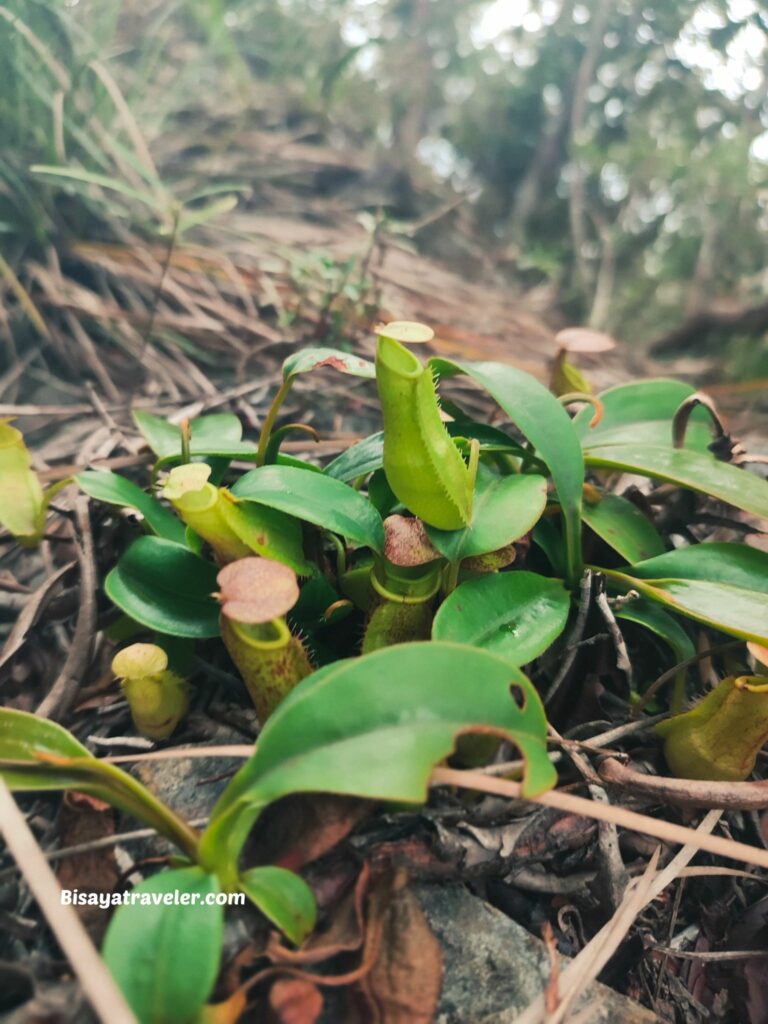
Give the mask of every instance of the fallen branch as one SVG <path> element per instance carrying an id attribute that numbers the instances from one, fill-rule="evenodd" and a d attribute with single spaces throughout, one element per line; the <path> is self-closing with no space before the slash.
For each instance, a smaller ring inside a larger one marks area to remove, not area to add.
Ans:
<path id="1" fill-rule="evenodd" d="M 599 775 L 605 782 L 623 787 L 633 793 L 650 797 L 663 803 L 679 807 L 733 810 L 760 810 L 768 807 L 768 781 L 735 782 L 727 781 L 692 780 L 646 774 L 613 758 L 607 758 L 599 766 Z"/>

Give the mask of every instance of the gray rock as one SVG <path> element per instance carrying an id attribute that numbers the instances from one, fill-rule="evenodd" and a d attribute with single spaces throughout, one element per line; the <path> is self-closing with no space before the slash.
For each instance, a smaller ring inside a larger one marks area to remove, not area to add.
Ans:
<path id="1" fill-rule="evenodd" d="M 513 1024 L 517 1016 L 544 990 L 550 969 L 549 957 L 543 943 L 501 912 L 457 885 L 420 885 L 416 891 L 429 922 L 442 947 L 445 967 L 443 988 L 435 1024 Z M 635 1002 L 599 983 L 592 983 L 577 1004 L 578 1011 L 588 1008 L 591 1012 L 584 1024 L 660 1024 L 659 1017 Z"/>

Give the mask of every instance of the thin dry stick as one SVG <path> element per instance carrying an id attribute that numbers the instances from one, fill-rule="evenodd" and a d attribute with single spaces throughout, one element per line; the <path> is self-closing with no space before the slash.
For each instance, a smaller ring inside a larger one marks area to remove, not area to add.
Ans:
<path id="1" fill-rule="evenodd" d="M 581 579 L 580 598 L 576 621 L 568 639 L 560 669 L 544 697 L 545 705 L 551 704 L 566 679 L 576 657 L 586 624 L 591 602 L 593 575 L 588 568 Z"/>
<path id="2" fill-rule="evenodd" d="M 722 811 L 711 811 L 705 817 L 696 830 L 687 830 L 695 840 L 683 847 L 673 859 L 651 882 L 646 893 L 645 905 L 657 897 L 681 872 L 700 848 L 704 848 L 701 841 L 707 838 L 713 838 L 709 834 L 722 816 Z M 604 944 L 617 936 L 613 917 L 587 944 L 561 975 L 561 991 L 566 998 L 576 989 L 583 991 L 583 987 L 591 980 L 588 975 L 595 956 L 595 951 L 599 949 L 605 950 L 609 947 Z M 516 1021 L 516 1024 L 540 1024 L 544 1019 L 544 995 L 537 998 Z"/>
<path id="3" fill-rule="evenodd" d="M 526 799 L 533 803 L 601 821 L 607 821 L 621 827 L 674 844 L 688 844 L 722 857 L 768 869 L 768 851 L 736 841 L 714 836 L 612 805 L 604 805 L 557 790 L 547 792 L 535 797 L 524 797 L 519 783 L 487 776 L 475 771 L 462 771 L 440 767 L 433 770 L 430 785 L 448 785 L 518 799 Z"/>
<path id="4" fill-rule="evenodd" d="M 75 500 L 75 512 L 82 544 L 77 546 L 77 555 L 80 566 L 80 607 L 70 649 L 63 666 L 47 695 L 36 710 L 37 716 L 57 719 L 65 715 L 75 698 L 79 682 L 79 676 L 89 660 L 96 624 L 96 590 L 98 585 L 93 538 L 89 519 L 88 500 L 84 495 Z"/>
<path id="5" fill-rule="evenodd" d="M 79 980 L 85 994 L 99 1019 L 106 1024 L 137 1024 L 137 1020 L 91 941 L 74 908 L 61 903 L 61 892 L 58 882 L 4 781 L 0 777 L 0 830 L 29 887 Z"/>
<path id="6" fill-rule="evenodd" d="M 598 825 L 599 874 L 605 894 L 604 902 L 608 904 L 611 911 L 615 911 L 621 904 L 629 879 L 620 851 L 618 833 L 616 825 L 602 822 Z M 591 763 L 580 751 L 576 745 L 563 738 L 551 724 L 549 728 L 550 733 L 562 746 L 566 754 L 587 782 L 590 795 L 593 801 L 607 805 L 611 803 L 598 775 Z"/>
<path id="7" fill-rule="evenodd" d="M 178 748 L 168 749 L 146 753 L 138 753 L 110 756 L 102 759 L 111 763 L 131 762 L 193 758 L 216 757 L 249 758 L 256 750 L 255 745 L 219 745 L 221 746 Z"/>
<path id="8" fill-rule="evenodd" d="M 692 780 L 646 774 L 622 763 L 616 758 L 608 757 L 599 766 L 599 773 L 604 782 L 622 787 L 632 793 L 648 797 L 661 803 L 686 808 L 716 808 L 728 810 L 760 810 L 768 807 L 768 780 L 737 782 L 723 782 L 704 780 Z"/>

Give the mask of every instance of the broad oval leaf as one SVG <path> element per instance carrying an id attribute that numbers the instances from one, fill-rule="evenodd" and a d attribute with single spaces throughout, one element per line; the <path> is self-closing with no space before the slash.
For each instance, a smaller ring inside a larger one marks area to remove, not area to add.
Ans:
<path id="1" fill-rule="evenodd" d="M 768 641 L 768 554 L 741 544 L 709 543 L 678 549 L 618 572 L 606 571 L 607 575 L 624 587 L 636 589 L 644 596 L 674 611 L 740 638 L 764 644 Z"/>
<path id="2" fill-rule="evenodd" d="M 554 396 L 538 381 L 529 374 L 507 365 L 494 362 L 465 363 L 443 359 L 432 359 L 429 364 L 441 377 L 462 373 L 471 377 L 487 390 L 513 422 L 532 443 L 538 455 L 547 465 L 553 478 L 563 512 L 566 536 L 569 582 L 575 583 L 581 574 L 581 508 L 584 477 L 584 460 L 578 437 L 566 412 Z"/>
<path id="3" fill-rule="evenodd" d="M 162 872 L 144 881 L 132 891 L 132 903 L 119 907 L 110 921 L 102 951 L 106 963 L 141 1024 L 190 1024 L 209 997 L 218 974 L 223 936 L 224 907 L 205 900 L 219 892 L 217 878 L 198 867 L 187 867 Z"/>
<path id="4" fill-rule="evenodd" d="M 360 377 L 371 379 L 375 378 L 375 368 L 374 364 L 353 354 L 332 348 L 322 347 L 301 349 L 287 358 L 283 363 L 282 370 L 283 379 L 286 380 L 296 375 L 325 367 L 330 367 L 340 372 Z"/>
<path id="5" fill-rule="evenodd" d="M 519 666 L 529 662 L 543 653 L 561 633 L 566 624 L 570 603 L 569 595 L 560 582 L 525 570 L 490 574 L 464 582 L 445 599 L 433 620 L 432 639 L 463 643 L 488 650 Z"/>
<path id="6" fill-rule="evenodd" d="M 230 413 L 213 413 L 190 420 L 190 450 L 192 454 L 208 454 L 212 449 L 218 452 L 223 449 L 234 448 L 239 454 L 242 435 L 242 425 L 237 417 Z M 142 410 L 133 410 L 134 421 L 150 447 L 158 457 L 179 456 L 181 452 L 181 431 L 179 426 L 160 417 Z M 254 445 L 250 445 L 245 450 L 255 449 Z"/>
<path id="7" fill-rule="evenodd" d="M 202 859 L 210 866 L 235 859 L 262 807 L 292 792 L 330 792 L 379 799 L 417 802 L 424 801 L 431 769 L 452 752 L 459 734 L 488 730 L 510 737 L 525 758 L 524 793 L 532 796 L 552 786 L 556 775 L 546 753 L 546 720 L 541 702 L 527 678 L 506 660 L 486 651 L 453 643 L 431 641 L 403 644 L 321 668 L 298 685 L 270 718 L 260 736 L 256 753 L 237 775 L 216 806 L 200 845 Z M 518 688 L 525 702 L 521 708 L 512 697 L 511 687 Z"/>
<path id="8" fill-rule="evenodd" d="M 523 536 L 539 520 L 546 504 L 547 483 L 543 477 L 532 475 L 500 476 L 482 466 L 477 478 L 471 521 L 464 529 L 444 532 L 427 525 L 427 533 L 435 548 L 449 561 L 455 562 L 467 557 L 485 554 L 499 549 Z"/>
<path id="9" fill-rule="evenodd" d="M 383 548 L 384 538 L 383 524 L 380 515 L 366 498 L 347 485 L 324 475 L 286 466 L 265 466 L 246 473 L 232 488 L 232 493 L 241 499 L 247 499 L 289 514 L 343 536 L 352 541 L 378 551 Z"/>
<path id="10" fill-rule="evenodd" d="M 641 561 L 662 553 L 665 549 L 663 541 L 655 527 L 639 508 L 626 498 L 612 494 L 604 494 L 596 504 L 585 500 L 582 513 L 584 521 L 595 533 L 628 562 Z"/>
<path id="11" fill-rule="evenodd" d="M 94 470 L 86 470 L 77 475 L 75 479 L 83 491 L 90 497 L 105 503 L 134 509 L 140 513 L 152 531 L 158 536 L 179 544 L 185 544 L 185 528 L 183 523 L 156 499 L 129 480 L 110 471 Z"/>
<path id="12" fill-rule="evenodd" d="M 586 450 L 598 446 L 621 444 L 646 444 L 672 448 L 672 420 L 679 405 L 696 391 L 690 385 L 671 379 L 660 378 L 618 385 L 597 395 L 603 406 L 603 415 L 596 427 L 589 427 L 595 411 L 590 406 L 581 410 L 572 421 Z M 685 447 L 705 451 L 712 438 L 709 426 L 710 420 L 704 409 L 696 409 L 692 414 L 687 430 Z"/>
<path id="13" fill-rule="evenodd" d="M 159 632 L 181 637 L 207 638 L 219 635 L 219 608 L 212 595 L 217 589 L 217 567 L 177 544 L 160 538 L 142 537 L 135 541 L 107 576 L 104 584 L 107 595 L 122 611 L 141 624 Z"/>
<path id="14" fill-rule="evenodd" d="M 748 471 L 718 460 L 712 454 L 685 449 L 677 449 L 628 443 L 590 448 L 584 454 L 589 467 L 616 469 L 667 481 L 708 495 L 761 517 L 768 518 L 768 482 Z"/>
<path id="15" fill-rule="evenodd" d="M 243 873 L 239 879 L 241 889 L 260 911 L 296 945 L 300 945 L 315 927 L 317 910 L 313 892 L 304 880 L 297 873 L 272 865 L 253 868 Z"/>

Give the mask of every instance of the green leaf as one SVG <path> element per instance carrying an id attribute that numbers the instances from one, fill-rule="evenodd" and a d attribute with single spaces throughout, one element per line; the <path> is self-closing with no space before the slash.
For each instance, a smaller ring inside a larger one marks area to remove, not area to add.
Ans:
<path id="1" fill-rule="evenodd" d="M 107 595 L 118 607 L 136 621 L 151 629 L 181 637 L 207 638 L 219 635 L 219 608 L 212 595 L 217 589 L 216 579 L 217 567 L 180 546 L 161 538 L 143 537 L 134 542 L 107 576 L 104 584 Z"/>
<path id="2" fill-rule="evenodd" d="M 133 890 L 132 903 L 119 907 L 110 922 L 102 950 L 104 960 L 141 1024 L 189 1024 L 208 999 L 217 977 L 223 937 L 224 907 L 205 903 L 205 898 L 219 891 L 216 877 L 196 867 L 186 867 L 162 872 L 144 881 Z M 175 902 L 188 897 L 189 903 Z"/>
<path id="3" fill-rule="evenodd" d="M 665 549 L 663 540 L 654 526 L 638 507 L 626 498 L 612 494 L 604 494 L 597 503 L 584 502 L 583 513 L 584 522 L 613 549 L 629 562 L 638 562 L 662 553 Z"/>
<path id="4" fill-rule="evenodd" d="M 481 466 L 477 479 L 471 522 L 466 528 L 455 531 L 441 531 L 427 525 L 427 533 L 435 548 L 449 561 L 455 562 L 467 557 L 484 554 L 501 548 L 524 535 L 539 520 L 546 504 L 547 481 L 542 477 L 534 475 L 515 475 L 502 477 Z"/>
<path id="5" fill-rule="evenodd" d="M 148 525 L 156 535 L 179 544 L 185 544 L 185 529 L 183 523 L 156 499 L 129 480 L 110 471 L 86 470 L 74 477 L 82 490 L 92 498 L 105 503 L 123 507 L 133 508 L 141 514 Z"/>
<path id="6" fill-rule="evenodd" d="M 325 467 L 324 473 L 333 478 L 348 483 L 360 477 L 369 475 L 383 466 L 384 436 L 383 432 L 377 432 L 350 447 Z"/>
<path id="7" fill-rule="evenodd" d="M 375 378 L 375 369 L 374 364 L 355 355 L 332 348 L 319 347 L 302 349 L 288 357 L 283 363 L 282 372 L 284 381 L 298 374 L 328 366 L 340 372 L 370 379 Z"/>
<path id="8" fill-rule="evenodd" d="M 676 380 L 660 378 L 620 385 L 604 391 L 598 396 L 604 407 L 603 416 L 595 428 L 588 426 L 595 413 L 591 406 L 581 410 L 573 420 L 573 424 L 586 449 L 607 445 L 624 444 L 672 447 L 672 420 L 679 405 L 696 391 L 689 385 Z M 696 409 L 692 414 L 686 434 L 685 447 L 705 451 L 712 440 L 709 415 L 702 409 Z"/>
<path id="9" fill-rule="evenodd" d="M 693 642 L 686 631 L 675 618 L 658 605 L 643 599 L 628 602 L 615 613 L 617 618 L 637 624 L 651 631 L 665 641 L 673 651 L 676 662 L 682 662 L 695 655 L 695 648 Z"/>
<path id="10" fill-rule="evenodd" d="M 0 420 L 0 524 L 21 541 L 30 544 L 36 543 L 44 530 L 46 502 L 38 477 L 32 468 L 31 458 L 20 431 L 6 422 Z"/>
<path id="11" fill-rule="evenodd" d="M 768 518 L 768 482 L 745 470 L 718 460 L 711 454 L 685 449 L 677 449 L 627 444 L 591 448 L 584 453 L 589 467 L 617 469 L 663 480 L 703 493 L 764 518 Z"/>
<path id="12" fill-rule="evenodd" d="M 238 418 L 230 413 L 214 413 L 190 420 L 190 453 L 194 455 L 227 454 L 240 455 L 255 452 L 255 445 L 249 442 L 242 442 L 242 426 Z M 141 410 L 133 410 L 134 421 L 150 447 L 160 459 L 181 456 L 181 431 L 179 426 L 157 416 Z"/>
<path id="13" fill-rule="evenodd" d="M 566 412 L 554 396 L 538 381 L 527 373 L 501 363 L 492 362 L 468 363 L 433 358 L 429 364 L 442 377 L 464 372 L 485 388 L 533 445 L 538 455 L 548 466 L 558 492 L 565 526 L 569 583 L 574 584 L 581 575 L 581 507 L 584 478 L 584 461 L 578 437 Z"/>
<path id="14" fill-rule="evenodd" d="M 221 503 L 221 513 L 224 520 L 242 542 L 250 547 L 256 554 L 288 565 L 299 575 L 308 575 L 313 569 L 304 556 L 302 527 L 297 519 L 268 507 L 249 501 L 226 501 Z"/>
<path id="15" fill-rule="evenodd" d="M 41 791 L 74 789 L 97 797 L 145 822 L 166 836 L 188 855 L 193 856 L 196 849 L 197 838 L 188 826 L 139 782 L 116 766 L 96 758 L 67 731 L 57 724 L 29 713 L 0 707 L 0 773 L 11 790 L 18 791 Z"/>
<path id="16" fill-rule="evenodd" d="M 265 466 L 246 473 L 232 488 L 232 493 L 241 499 L 247 499 L 289 514 L 343 536 L 352 541 L 378 551 L 382 550 L 384 542 L 383 524 L 380 516 L 367 499 L 350 487 L 333 478 L 286 466 Z"/>
<path id="17" fill-rule="evenodd" d="M 6 762 L 10 761 L 39 763 L 38 754 L 67 758 L 93 757 L 90 753 L 74 736 L 61 726 L 47 719 L 38 717 L 30 713 L 3 707 L 0 711 L 0 759 Z M 5 780 L 11 789 L 33 788 L 34 779 L 30 777 L 28 788 L 24 771 L 20 767 L 18 779 L 4 772 Z"/>
<path id="18" fill-rule="evenodd" d="M 535 796 L 553 784 L 556 774 L 546 755 L 546 720 L 539 696 L 524 675 L 506 660 L 488 652 L 457 644 L 431 641 L 403 644 L 323 667 L 299 684 L 270 718 L 260 735 L 257 751 L 237 775 L 218 802 L 201 841 L 201 859 L 210 866 L 235 860 L 260 810 L 273 801 L 294 792 L 332 792 L 376 799 L 423 802 L 431 769 L 451 753 L 460 733 L 491 730 L 511 738 L 525 757 L 524 793 Z M 518 706 L 509 688 L 520 688 L 525 707 Z"/>
<path id="19" fill-rule="evenodd" d="M 380 333 L 376 356 L 376 375 L 384 426 L 384 469 L 390 486 L 397 497 L 412 513 L 428 524 L 442 530 L 458 530 L 469 523 L 472 511 L 473 483 L 467 466 L 441 420 L 434 379 L 431 371 L 397 340 Z"/>
<path id="20" fill-rule="evenodd" d="M 142 203 L 156 211 L 161 211 L 161 204 L 155 194 L 150 191 L 143 192 L 131 187 L 121 180 L 97 173 L 89 172 L 79 168 L 44 165 L 33 165 L 28 168 L 31 174 L 47 177 L 63 179 L 70 183 L 77 191 L 88 194 L 93 186 L 116 192 Z"/>
<path id="21" fill-rule="evenodd" d="M 544 652 L 562 632 L 567 620 L 570 603 L 569 595 L 560 582 L 525 570 L 490 574 L 464 582 L 445 599 L 433 620 L 432 639 L 463 643 L 489 650 L 518 666 L 526 664 Z"/>
<path id="22" fill-rule="evenodd" d="M 638 578 L 645 579 L 679 578 L 716 581 L 768 593 L 768 553 L 741 543 L 711 542 L 682 547 L 644 561 L 622 570 Z"/>
<path id="23" fill-rule="evenodd" d="M 383 454 L 384 436 L 383 432 L 377 432 L 354 444 L 325 467 L 325 474 L 346 482 L 350 482 L 360 477 L 368 475 L 383 467 Z M 502 431 L 484 424 L 464 419 L 445 423 L 446 430 L 452 438 L 477 439 L 480 443 L 480 452 L 505 452 L 520 456 L 527 455 L 521 445 Z"/>
<path id="24" fill-rule="evenodd" d="M 619 571 L 602 570 L 625 589 L 636 589 L 644 596 L 663 605 L 667 608 L 734 636 L 764 644 L 768 643 L 768 554 L 741 544 L 707 543 L 676 550 Z"/>
<path id="25" fill-rule="evenodd" d="M 296 945 L 300 945 L 315 926 L 317 910 L 313 892 L 301 877 L 293 872 L 277 866 L 260 866 L 247 871 L 240 876 L 240 888 L 258 909 Z"/>

